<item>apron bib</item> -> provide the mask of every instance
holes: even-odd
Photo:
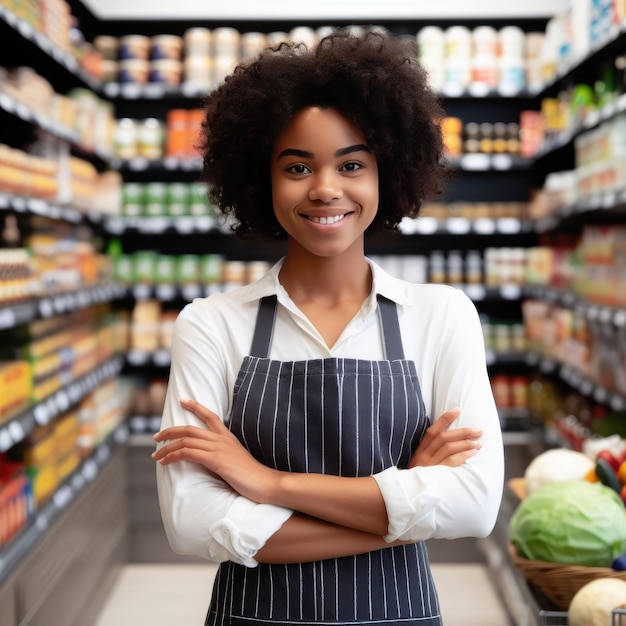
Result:
[[[428,425],[414,362],[405,360],[395,304],[379,295],[378,306],[386,360],[372,361],[357,359],[330,358],[285,362],[268,359],[275,317],[276,296],[261,299],[250,356],[245,356],[234,387],[233,408],[227,424],[251,454],[263,464],[283,471],[321,473],[351,477],[369,476],[392,466],[405,467]],[[219,565],[205,626],[240,626],[258,624],[277,626],[297,624],[323,625],[363,624],[441,626],[440,610],[424,542],[420,542],[353,556],[294,564],[260,564],[253,569],[228,561]]]

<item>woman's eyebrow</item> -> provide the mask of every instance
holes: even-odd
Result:
[[[282,151],[277,157],[278,160],[286,156],[294,156],[304,158],[314,158],[313,152],[293,148],[289,148]],[[367,146],[363,144],[356,144],[337,150],[334,156],[340,157],[354,152],[363,151],[370,153],[371,149]]]
[[[277,157],[278,160],[286,156],[294,156],[304,158],[315,158],[312,152],[291,148],[282,151]]]
[[[340,157],[354,152],[363,151],[370,153],[371,149],[367,146],[363,144],[354,144],[356,145],[349,146],[338,150],[335,154],[336,157]]]

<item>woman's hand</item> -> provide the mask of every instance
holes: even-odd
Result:
[[[152,454],[152,458],[163,465],[181,461],[188,461],[199,464],[228,483],[238,493],[259,503],[269,502],[269,494],[278,477],[279,472],[260,463],[245,449],[237,438],[225,425],[217,415],[194,400],[180,400],[181,406],[195,415],[206,425],[207,429],[190,425],[170,427],[155,434],[154,438],[158,443],[166,442]]]
[[[453,467],[459,466],[479,451],[481,445],[478,440],[482,434],[482,430],[473,428],[461,428],[448,430],[451,423],[458,417],[460,410],[456,408],[446,412],[427,429],[420,443],[410,459],[408,467],[442,465]]]

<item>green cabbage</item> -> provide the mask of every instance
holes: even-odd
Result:
[[[587,566],[610,567],[614,559],[626,552],[626,515],[624,505],[619,496],[614,490],[599,483],[592,483],[583,479],[545,484],[521,502],[510,519],[510,538],[519,555],[527,559]]]

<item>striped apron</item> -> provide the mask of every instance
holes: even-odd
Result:
[[[387,360],[375,361],[337,358],[284,362],[268,359],[277,301],[274,296],[261,299],[250,356],[245,357],[235,383],[233,409],[227,424],[253,456],[265,465],[284,471],[322,473],[353,477],[371,475],[392,466],[406,467],[428,424],[414,363],[405,360],[395,303],[379,296],[378,309]],[[441,626],[440,611],[424,542],[419,542],[358,555],[296,564],[260,564],[254,569],[228,561],[219,565],[205,626],[231,626],[307,624],[360,624]]]

